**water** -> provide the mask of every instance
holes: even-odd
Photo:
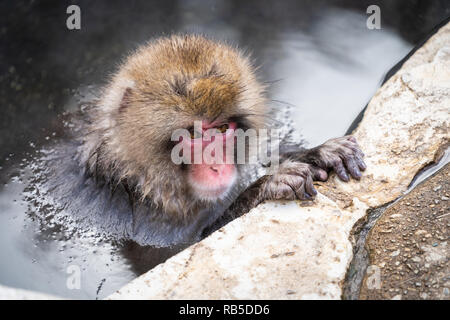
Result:
[[[76,110],[81,103],[92,98],[123,56],[139,44],[155,36],[176,32],[201,32],[232,43],[252,52],[261,77],[270,83],[269,93],[274,105],[283,108],[291,104],[296,129],[309,145],[316,145],[329,138],[342,135],[376,90],[385,72],[406,54],[418,40],[450,11],[443,1],[431,1],[423,7],[410,7],[402,2],[382,6],[382,30],[368,30],[365,25],[367,4],[362,1],[304,1],[265,2],[257,1],[190,1],[143,2],[129,1],[119,4],[103,1],[81,1],[82,27],[81,31],[68,31],[65,27],[65,3],[48,5],[18,1],[1,4],[0,35],[0,102],[2,109],[0,126],[0,284],[40,291],[65,297],[94,299],[104,297],[173,254],[177,249],[162,252],[151,248],[143,248],[131,243],[114,243],[79,230],[69,221],[59,221],[46,204],[27,201],[29,182],[39,176],[30,165],[40,149],[48,147],[54,140],[64,138],[64,127],[60,113]],[[80,289],[70,289],[73,267],[79,268],[81,279]]]

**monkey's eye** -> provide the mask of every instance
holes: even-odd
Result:
[[[220,133],[225,133],[228,128],[229,130],[229,124],[222,124],[222,125],[216,128]]]
[[[188,130],[190,134],[190,138],[192,139],[196,139],[201,137],[203,135],[200,133],[195,131],[194,128],[195,127],[192,127],[188,129]]]

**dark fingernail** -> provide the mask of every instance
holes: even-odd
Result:
[[[341,179],[347,182],[348,180],[349,182],[349,175],[348,177],[347,173],[343,172],[339,175]]]
[[[367,167],[365,163],[363,162],[365,161],[361,161],[360,165],[361,169],[361,170],[365,170]]]

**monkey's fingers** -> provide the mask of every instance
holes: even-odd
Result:
[[[356,164],[356,170],[353,170],[353,168],[348,168],[353,177],[354,177],[353,173],[360,170],[364,171],[367,167],[364,161],[363,162],[364,154],[361,150],[356,140],[353,136],[346,136],[347,141],[344,144],[347,149],[348,147],[347,151],[351,151],[344,154],[344,160],[348,160],[349,154],[350,156],[352,155],[354,159],[353,159]],[[349,161],[352,162],[352,160]],[[347,161],[346,164],[347,166]]]
[[[308,200],[315,196],[316,192],[317,193],[312,185],[312,179],[308,174],[309,180],[308,182],[307,178],[300,175],[290,175],[283,178],[283,183],[289,186],[295,195],[296,199],[301,200]],[[310,184],[311,186],[307,185]]]
[[[317,193],[313,184],[312,176],[308,173],[297,177],[298,183],[293,188],[299,200],[309,200],[313,198],[314,198]]]
[[[346,136],[347,140],[343,143],[345,147],[349,148],[354,151],[355,154],[362,158],[365,156],[358,144],[355,138],[351,136]]]
[[[295,200],[297,197],[294,190],[292,186],[296,184],[295,178],[298,178],[292,175],[284,174],[278,174],[273,177],[267,189],[269,192],[267,195],[267,200]]]
[[[356,163],[358,167],[358,169],[364,171],[367,167],[363,159],[364,158],[364,154],[360,149],[356,143],[348,143],[347,145],[346,143],[347,153],[344,153],[344,157],[347,157],[348,155],[353,156]]]
[[[308,194],[313,197],[316,195],[317,195],[317,191],[315,189],[313,184],[313,180],[311,176],[309,175],[308,175],[305,182],[305,190],[307,193]]]
[[[347,155],[343,157],[343,158],[345,165],[348,171],[354,179],[360,180],[361,176],[361,173],[359,169],[358,165],[356,161],[352,155]]]
[[[277,185],[277,189],[273,198],[268,200],[294,200],[298,197],[297,196],[295,191],[290,184],[286,182],[287,183],[281,183]]]
[[[312,175],[312,179],[315,181],[325,181],[328,179],[328,175],[326,171],[319,167],[315,166],[311,166],[310,169]]]
[[[361,156],[357,154],[358,155],[355,155],[356,162],[358,166],[361,171],[365,171],[367,167]]]
[[[340,179],[346,182],[350,181],[349,180],[349,177],[347,173],[342,160],[338,157],[337,156],[334,160],[333,158],[331,165],[334,170]]]

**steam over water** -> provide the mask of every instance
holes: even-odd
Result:
[[[147,270],[168,258],[181,248],[162,250],[141,247],[131,242],[121,243],[96,234],[94,229],[80,229],[70,218],[62,214],[63,208],[54,205],[39,186],[47,178],[39,158],[52,152],[53,144],[65,139],[64,133],[72,126],[62,114],[72,112],[94,97],[122,57],[139,44],[156,36],[173,32],[200,32],[238,45],[251,52],[259,69],[260,78],[269,83],[268,92],[275,108],[291,108],[291,119],[298,138],[313,146],[333,137],[342,135],[376,90],[384,74],[412,48],[413,44],[446,14],[441,1],[431,1],[424,20],[413,28],[407,24],[396,24],[398,17],[419,14],[414,8],[406,9],[400,5],[382,7],[382,30],[370,30],[366,28],[365,6],[359,1],[336,1],[301,4],[296,1],[270,3],[215,0],[206,5],[201,1],[133,2],[81,2],[82,26],[81,31],[68,31],[65,27],[66,12],[63,3],[46,8],[44,4],[29,5],[20,1],[2,7],[2,12],[10,12],[0,23],[5,50],[0,55],[0,92],[3,118],[0,122],[0,284],[34,290],[72,298],[103,298]],[[80,289],[73,289],[73,266],[80,271]]]

